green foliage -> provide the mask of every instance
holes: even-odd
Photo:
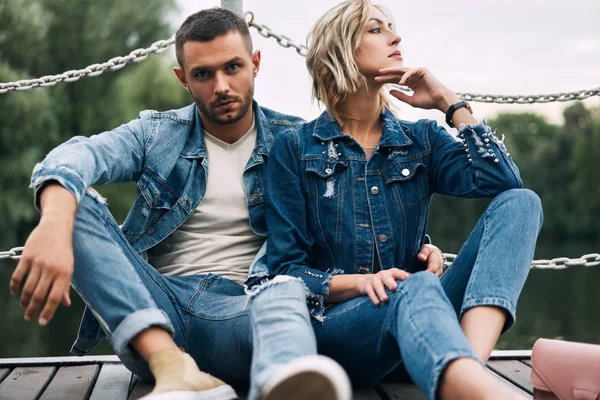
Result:
[[[564,126],[551,125],[541,116],[529,113],[513,114],[501,114],[488,122],[500,137],[506,136],[505,143],[520,170],[525,187],[532,189],[542,198],[545,220],[538,244],[537,258],[565,256],[574,257],[583,254],[566,254],[563,249],[576,242],[584,252],[598,252],[597,244],[600,240],[600,186],[598,182],[600,171],[600,108],[588,109],[579,101],[564,109]],[[451,252],[457,252],[489,201],[484,200],[460,200],[436,196],[432,205],[429,231],[436,243]]]
[[[151,54],[142,64],[132,64],[117,72],[106,71],[102,75],[52,87],[0,95],[0,250],[6,250],[23,244],[40,217],[33,206],[32,192],[28,187],[32,169],[52,148],[76,135],[89,135],[107,130],[137,117],[138,112],[146,108],[162,109],[178,108],[190,103],[189,94],[180,87],[172,71],[175,64],[172,48],[169,57]],[[0,82],[7,82],[59,73],[106,61],[113,57],[125,55],[137,48],[150,46],[154,41],[170,37],[174,30],[166,23],[169,12],[175,9],[175,0],[131,0],[126,2],[115,0],[1,0],[0,8]],[[19,309],[17,299],[11,298],[7,289],[14,262],[10,260],[0,261],[0,314],[11,329],[0,335],[0,357],[21,356],[65,355],[75,335],[83,306],[73,293],[74,304],[69,310],[61,307],[51,326],[43,328],[23,321],[23,310]],[[134,184],[105,186],[101,191],[107,197],[112,211],[121,223],[133,200]]]

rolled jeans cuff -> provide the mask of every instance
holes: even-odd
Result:
[[[155,308],[150,308],[137,311],[127,316],[118,326],[111,336],[111,340],[114,350],[120,358],[132,359],[136,359],[138,355],[129,344],[132,339],[142,331],[153,326],[162,328],[172,336],[174,333],[174,328],[167,314],[162,310]]]
[[[459,320],[461,320],[465,312],[472,308],[480,306],[494,306],[505,310],[507,314],[507,318],[503,327],[501,333],[504,333],[511,328],[514,324],[516,320],[516,306],[510,301],[500,297],[483,297],[485,298],[470,299],[466,299],[463,303],[462,308],[460,312]]]

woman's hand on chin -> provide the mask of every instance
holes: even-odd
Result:
[[[414,93],[409,95],[399,90],[391,90],[390,93],[401,101],[417,108],[428,109],[437,109],[444,113],[446,112],[450,105],[455,103],[460,100],[457,95],[443,84],[426,68],[393,67],[379,69],[380,75],[374,78],[378,83],[388,83],[401,85],[409,87]]]
[[[397,288],[397,280],[404,280],[411,275],[409,272],[396,268],[391,268],[391,269],[379,271],[375,274],[369,274],[361,275],[358,281],[358,290],[361,295],[368,295],[372,302],[377,305],[388,300],[387,294],[385,290],[386,288],[394,292]]]

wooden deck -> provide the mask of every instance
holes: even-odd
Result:
[[[76,400],[80,399],[101,400],[122,400],[137,399],[151,391],[151,386],[140,381],[138,377],[133,375],[121,364],[116,356],[97,356],[91,357],[28,358],[0,359],[0,400]],[[530,381],[530,351],[495,351],[487,366],[500,380],[531,398],[532,388]],[[413,385],[398,383],[383,383],[372,388],[355,392],[355,400],[370,400],[425,399],[424,395]]]

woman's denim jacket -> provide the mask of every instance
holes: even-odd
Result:
[[[312,315],[322,321],[324,312],[323,301],[328,294],[331,277],[335,274],[372,273],[376,251],[382,269],[396,267],[413,272],[426,268],[415,258],[425,239],[429,207],[433,193],[462,197],[492,197],[505,190],[523,186],[518,170],[503,144],[484,122],[474,126],[464,126],[459,132],[460,141],[455,140],[446,130],[429,119],[413,123],[399,120],[388,111],[382,113],[383,135],[368,161],[362,147],[351,137],[342,133],[336,122],[326,111],[316,120],[288,130],[277,138],[271,151],[267,177],[266,215],[268,230],[268,267],[272,275],[285,274],[303,278],[309,292],[309,307]]]
[[[51,151],[45,159],[35,167],[30,184],[35,190],[35,205],[39,206],[38,190],[49,180],[57,181],[72,193],[79,203],[90,186],[133,181],[138,183],[134,203],[122,227],[124,235],[135,250],[144,256],[146,251],[166,238],[190,216],[205,196],[208,161],[201,123],[195,103],[182,109],[160,112],[150,110],[141,112],[138,118],[113,130],[89,137],[75,137]],[[251,227],[256,234],[266,236],[264,193],[263,183],[268,153],[276,136],[285,130],[300,124],[303,120],[295,116],[285,115],[263,107],[254,102],[253,106],[257,128],[257,142],[243,174]],[[93,314],[86,308],[77,341],[71,352],[80,355],[90,352],[104,336]],[[250,267],[249,284],[260,280],[268,275],[265,257],[266,242]],[[98,201],[105,202],[97,193],[89,191]]]

